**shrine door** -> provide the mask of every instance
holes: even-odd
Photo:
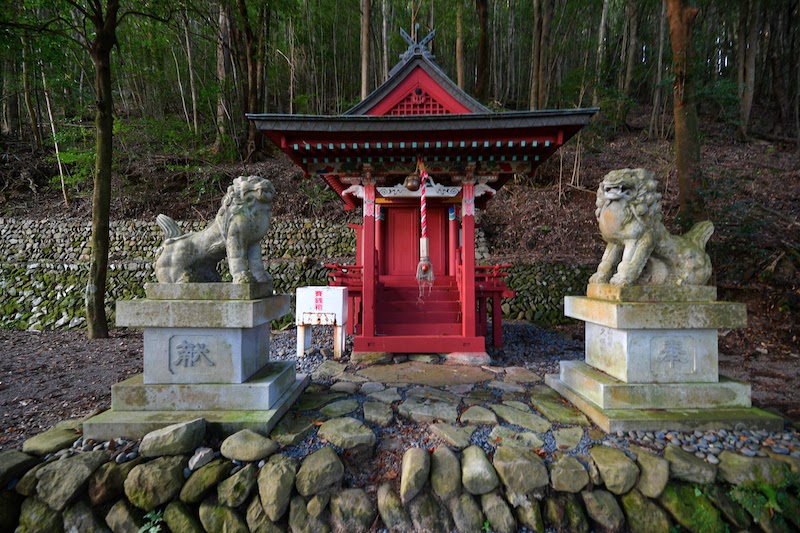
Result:
[[[392,206],[386,210],[386,217],[385,236],[381,274],[391,276],[407,276],[414,277],[419,259],[420,219],[419,207],[398,207]],[[447,207],[428,207],[427,213],[430,258],[436,276],[451,275],[447,270]]]

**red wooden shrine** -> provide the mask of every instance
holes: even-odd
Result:
[[[418,44],[402,32],[410,46],[383,85],[342,116],[278,115],[248,115],[256,127],[308,174],[325,180],[343,199],[345,209],[362,208],[363,223],[351,226],[357,231],[356,265],[329,265],[331,284],[349,287],[349,333],[356,334],[354,352],[439,353],[486,354],[484,335],[488,335],[488,304],[491,300],[493,345],[501,346],[501,298],[514,296],[504,281],[506,265],[475,265],[475,210],[484,207],[494,193],[516,173],[531,173],[586,124],[597,109],[581,109],[493,113],[460,89],[440,69],[425,45],[433,36],[433,32]],[[428,255],[435,279],[431,287],[420,287],[416,274],[420,259],[420,215],[421,191],[404,186],[407,177],[420,175],[420,167],[429,173],[426,189]]]

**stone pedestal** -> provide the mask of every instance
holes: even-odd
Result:
[[[750,385],[719,376],[717,328],[743,328],[746,324],[746,305],[738,303],[716,302],[716,288],[695,286],[680,287],[648,286],[619,287],[603,284],[589,284],[587,297],[565,297],[565,315],[586,322],[586,362],[562,361],[559,375],[546,375],[546,383],[566,397],[606,431],[733,428],[741,424],[748,428],[779,430],[784,425],[781,418],[751,407]]]
[[[112,409],[84,423],[84,437],[104,440],[118,436],[139,437],[152,430],[185,419],[204,417],[212,430],[222,433],[248,428],[264,434],[268,433],[308,383],[308,376],[295,376],[294,364],[281,362],[269,363],[271,321],[289,313],[289,295],[272,295],[272,284],[191,283],[185,284],[161,284],[146,285],[146,299],[117,302],[117,325],[144,328],[144,373],[112,386]]]

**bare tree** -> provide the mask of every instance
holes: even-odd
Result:
[[[739,7],[737,62],[737,73],[739,89],[739,123],[736,135],[738,140],[743,141],[747,139],[755,86],[757,42],[760,24],[760,0],[742,0]]]

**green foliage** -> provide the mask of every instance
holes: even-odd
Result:
[[[715,78],[706,83],[699,83],[696,89],[696,98],[698,103],[701,108],[705,108],[710,112],[716,112],[718,118],[722,120],[731,121],[735,120],[738,116],[739,104],[739,89],[736,80],[721,78]]]
[[[489,533],[491,530],[490,523],[488,519],[486,519],[483,524],[482,529],[484,531],[487,533]]]
[[[66,187],[78,190],[85,185],[91,184],[93,180],[95,160],[95,154],[94,149],[90,149],[82,150],[78,147],[72,147],[67,149],[61,149],[59,155],[63,166],[65,170],[64,181]],[[57,174],[49,178],[48,187],[55,189],[61,189],[61,177]],[[48,156],[47,160],[55,165],[57,161],[55,154]]]
[[[163,519],[163,510],[152,510],[145,515],[145,524],[137,531],[140,533],[159,533],[162,531]]]
[[[777,484],[768,484],[760,482],[744,484],[732,487],[729,493],[730,497],[739,504],[752,516],[756,524],[766,519],[784,522],[783,517],[778,513],[783,513],[784,509],[788,507],[790,495],[795,496],[800,495],[800,477],[796,474],[790,472],[788,466],[785,466],[786,470],[785,480]]]
[[[336,193],[329,188],[316,180],[308,179],[303,179],[300,186],[301,190],[305,193],[308,199],[308,203],[314,215],[318,215],[325,204],[329,203],[336,199]]]

